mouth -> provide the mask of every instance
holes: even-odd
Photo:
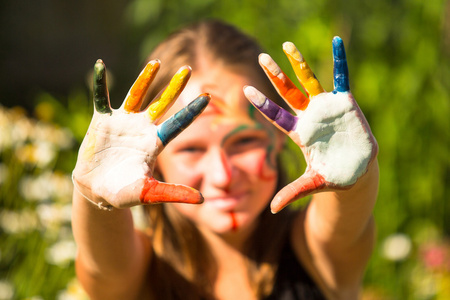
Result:
[[[242,201],[246,194],[247,193],[238,193],[240,194],[224,195],[225,196],[206,197],[204,198],[205,200],[204,204],[212,206],[217,209],[224,211],[230,211],[235,210]]]

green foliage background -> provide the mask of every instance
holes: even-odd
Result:
[[[107,65],[114,80],[111,92],[113,106],[118,107],[149,51],[169,33],[186,24],[202,18],[217,18],[226,20],[258,39],[291,78],[295,77],[281,49],[281,44],[288,40],[295,43],[306,59],[325,89],[332,90],[332,70],[331,39],[338,34],[345,41],[349,68],[351,89],[368,120],[380,146],[379,161],[381,172],[379,199],[374,212],[378,230],[378,242],[364,281],[364,299],[450,299],[450,248],[447,243],[450,232],[450,152],[450,4],[443,0],[359,0],[274,1],[268,0],[227,1],[211,0],[133,0],[115,2],[100,1],[94,6],[102,13],[97,16],[105,26],[91,34],[93,39],[115,36],[121,59]],[[20,190],[24,177],[37,178],[48,171],[69,176],[74,164],[77,148],[88,125],[92,108],[89,89],[78,82],[64,87],[65,93],[54,93],[40,90],[18,106],[31,107],[35,121],[58,129],[65,128],[70,130],[71,147],[53,145],[54,155],[51,161],[41,165],[29,158],[16,158],[24,146],[34,147],[38,141],[32,139],[32,133],[18,145],[3,146],[0,139],[0,203],[2,210],[0,221],[8,220],[5,212],[35,211],[40,204],[63,205],[71,201],[52,194],[40,201],[31,201]],[[71,238],[64,234],[71,223],[61,220],[50,227],[38,213],[34,228],[14,232],[0,227],[0,299],[14,298],[19,299],[55,299],[84,298],[74,279],[73,258],[57,263],[48,258],[51,246]],[[402,257],[393,258],[386,253],[388,239],[402,236],[412,246]],[[26,117],[17,107],[13,110],[4,109],[11,121]],[[11,104],[3,98],[2,103]],[[121,16],[115,19],[107,16]],[[294,170],[292,176],[299,174]]]

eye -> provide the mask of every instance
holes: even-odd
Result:
[[[244,145],[254,143],[260,142],[262,140],[261,138],[252,136],[253,137],[243,137],[237,140],[236,143],[238,145]]]
[[[232,147],[229,151],[238,153],[241,152],[249,151],[249,150],[262,147],[266,147],[269,141],[267,135],[263,134],[255,133],[251,134],[245,134],[238,136],[231,140],[229,145]]]
[[[204,148],[197,146],[185,146],[187,147],[183,147],[177,150],[178,153],[193,154],[199,153],[203,153],[205,150]]]

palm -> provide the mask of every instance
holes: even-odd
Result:
[[[146,92],[159,67],[159,61],[153,61],[149,63],[140,75],[131,89],[121,108],[114,111],[110,106],[106,82],[104,65],[100,60],[96,65],[94,83],[94,97],[95,111],[87,134],[82,143],[73,176],[75,186],[85,197],[101,206],[109,208],[113,206],[119,208],[148,203],[171,202],[200,203],[203,199],[199,192],[187,187],[171,185],[153,179],[153,170],[156,158],[164,146],[190,123],[208,104],[209,96],[205,95],[196,99],[185,108],[161,124],[156,124],[175,100],[184,87],[190,75],[190,69],[185,67],[181,68],[161,95],[152,102],[146,110],[141,111],[141,106]]]
[[[308,165],[304,174],[279,192],[272,203],[272,211],[278,211],[296,199],[322,190],[343,189],[351,187],[367,170],[377,151],[377,145],[366,120],[349,90],[347,65],[342,40],[335,38],[333,42],[333,50],[335,65],[335,90],[329,93],[325,92],[306,63],[301,55],[292,43],[285,43],[284,49],[295,71],[298,78],[310,97],[304,96],[287,77],[270,57],[264,53],[260,58],[260,62],[269,77],[281,95],[295,112],[296,117],[278,106],[256,90],[251,88],[246,89],[247,97],[269,120],[292,138],[302,150]]]

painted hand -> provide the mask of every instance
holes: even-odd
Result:
[[[88,199],[96,203],[103,203],[107,207],[123,208],[141,204],[147,204],[165,202],[201,203],[204,199],[199,192],[189,187],[160,182],[152,177],[156,157],[162,150],[165,145],[192,122],[201,112],[209,102],[210,96],[206,94],[200,96],[173,116],[159,125],[156,124],[180,94],[189,79],[191,72],[190,67],[182,67],[174,76],[166,89],[155,99],[151,102],[147,109],[141,111],[141,106],[147,91],[160,66],[160,62],[156,60],[148,63],[135,82],[122,105],[118,110],[111,109],[106,81],[105,65],[99,59],[94,66],[94,101],[95,111],[88,131],[81,145],[76,166],[73,173],[73,178],[76,189]]]
[[[306,171],[302,176],[279,191],[271,203],[271,208],[274,213],[279,211],[292,202],[307,195],[327,190],[347,189],[356,183],[358,179],[366,173],[370,164],[374,159],[378,150],[376,141],[364,116],[349,89],[347,62],[342,38],[334,37],[333,42],[334,76],[334,91],[326,93],[294,44],[287,42],[283,44],[283,50],[289,59],[298,79],[309,97],[302,94],[272,59],[268,54],[261,54],[259,60],[261,65],[278,92],[294,111],[296,117],[273,102],[253,87],[245,87],[244,91],[247,97],[259,111],[275,125],[289,136],[301,148],[307,163]]]

